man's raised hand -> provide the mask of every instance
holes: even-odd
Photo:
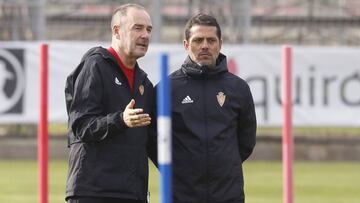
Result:
[[[136,108],[134,109],[135,104],[135,100],[133,98],[126,107],[123,113],[123,119],[125,123],[128,127],[137,127],[146,126],[150,124],[151,120],[149,114],[143,113],[143,109],[139,108]]]

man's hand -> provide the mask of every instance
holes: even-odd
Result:
[[[135,101],[133,98],[126,107],[123,113],[123,119],[125,123],[128,127],[137,127],[146,126],[150,124],[151,119],[149,115],[150,114],[147,114],[143,113],[143,109],[139,108],[134,109]]]

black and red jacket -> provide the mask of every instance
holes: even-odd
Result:
[[[104,48],[96,47],[91,49],[85,54],[78,67],[68,76],[65,91],[66,103],[68,114],[68,144],[70,149],[68,177],[67,176],[66,198],[73,196],[86,196],[118,198],[140,200],[145,202],[148,189],[148,145],[148,127],[128,128],[123,121],[122,112],[131,99],[135,99],[135,108],[143,108],[145,113],[150,113],[153,106],[153,86],[146,74],[136,63],[135,70],[134,92],[130,90],[126,77],[118,65],[115,58]]]

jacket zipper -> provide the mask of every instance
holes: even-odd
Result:
[[[209,159],[209,142],[207,125],[206,106],[206,101],[207,101],[205,92],[206,90],[206,80],[205,77],[202,81],[203,87],[203,105],[204,111],[203,109],[204,124],[205,134],[205,138],[206,146],[205,144],[206,150],[206,159],[205,172],[206,170],[205,176],[205,180],[206,186],[205,184],[206,189],[205,200],[207,202],[209,202],[209,178],[208,180],[209,174],[209,168],[208,170],[209,164],[208,165]]]

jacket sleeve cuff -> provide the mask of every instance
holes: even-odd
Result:
[[[108,116],[108,123],[112,123],[111,127],[112,126],[115,128],[112,130],[117,131],[122,131],[127,129],[128,127],[125,123],[123,119],[123,112],[117,112],[113,114]]]

